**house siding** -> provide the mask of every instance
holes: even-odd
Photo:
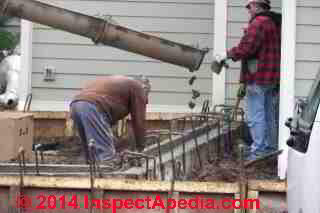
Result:
[[[297,23],[296,46],[296,56],[295,91],[295,98],[305,98],[308,94],[314,79],[320,67],[320,20],[314,17],[319,17],[320,11],[320,2],[316,0],[297,0]]]
[[[191,90],[195,89],[200,91],[201,95],[197,102],[198,107],[206,99],[211,99],[212,77],[210,70],[211,57],[208,53],[201,67],[196,73],[190,73],[187,69],[158,61],[153,59],[107,46],[96,46],[89,39],[53,28],[35,23],[33,27],[33,50],[32,92],[34,101],[42,101],[69,102],[72,98],[84,85],[88,80],[92,80],[99,76],[117,74],[133,76],[141,74],[148,76],[152,84],[152,90],[150,96],[150,106],[163,105],[174,108],[178,106],[180,110],[184,108],[188,110],[187,104],[191,99],[192,95]],[[111,15],[113,20],[120,25],[131,29],[189,45],[196,45],[201,48],[213,48],[214,24],[213,20],[214,14],[214,0],[149,0],[123,1],[75,0],[43,1],[50,4],[92,16]],[[53,67],[55,71],[55,81],[44,81],[44,71],[46,67]],[[188,84],[189,79],[194,74],[198,76],[192,88]]]

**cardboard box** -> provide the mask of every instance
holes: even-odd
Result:
[[[0,142],[1,146],[0,151],[0,161],[4,161],[17,159],[20,145],[24,148],[25,154],[25,159],[27,160],[31,158],[32,152],[33,137],[34,131],[34,126],[33,115],[29,113],[17,112],[11,112],[5,111],[7,112],[0,112]]]

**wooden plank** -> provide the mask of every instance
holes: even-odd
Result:
[[[111,179],[101,179],[97,178],[99,179],[95,179],[95,188],[110,190],[137,191],[142,191],[169,192],[171,189],[171,181],[157,181],[133,180],[125,179],[127,180]],[[90,189],[90,177],[55,177],[29,176],[24,176],[24,186],[27,187],[41,188],[78,189]],[[237,183],[215,182],[201,182],[187,181],[181,182],[177,181],[175,184],[175,191],[179,192],[200,193],[227,193],[231,194],[236,193],[239,191]],[[19,186],[19,177],[15,176],[0,176],[0,186]]]
[[[272,192],[286,192],[287,188],[287,185],[285,181],[281,181],[273,180],[275,181],[269,180],[271,181],[253,180],[249,180],[249,190],[255,191]]]
[[[68,116],[69,112],[63,111],[64,112],[48,111],[33,111],[32,113],[34,117],[34,119],[49,119],[47,120],[54,119],[68,119],[69,115]],[[191,115],[191,113],[167,113],[151,112],[147,112],[147,120],[170,120],[174,118],[181,117],[187,115]]]
[[[52,111],[50,112],[44,111],[40,112],[41,111],[37,112],[29,112],[33,114],[35,120],[36,119],[40,119],[38,120],[43,119],[66,119],[68,116],[68,112],[56,112]]]

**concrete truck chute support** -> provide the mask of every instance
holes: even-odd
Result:
[[[187,68],[191,71],[198,70],[208,49],[200,50],[192,47],[149,35],[126,28],[122,26],[112,24],[105,20],[99,18],[93,17],[68,10],[32,0],[0,0],[0,13],[4,15],[17,17],[72,33],[80,35],[91,39],[96,43],[100,43],[138,54],[142,55]]]

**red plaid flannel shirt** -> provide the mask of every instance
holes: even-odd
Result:
[[[257,16],[250,22],[248,27],[244,35],[241,39],[240,43],[235,47],[231,48],[227,53],[230,58],[235,61],[242,60],[241,73],[240,78],[240,82],[244,83],[269,84],[275,83],[279,83],[280,75],[281,47],[281,27],[277,27],[271,18],[266,16]],[[252,74],[248,71],[247,60],[254,58],[258,60],[258,68],[256,73]]]

